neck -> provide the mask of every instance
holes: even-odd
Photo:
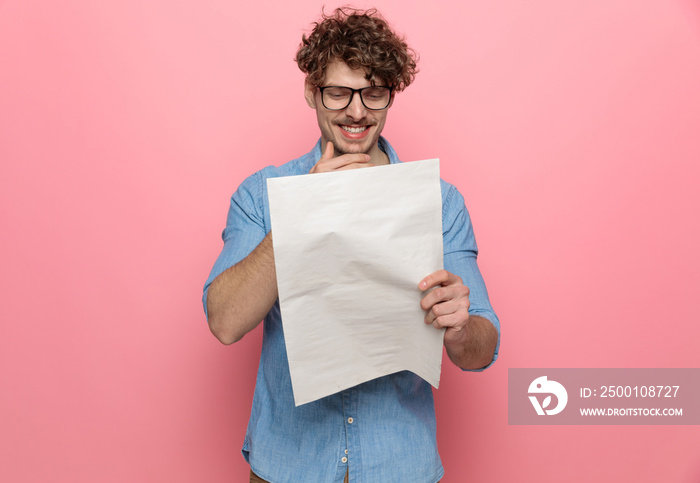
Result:
[[[379,148],[378,143],[366,154],[369,154],[371,158],[370,161],[373,165],[382,165],[391,164],[387,154]]]

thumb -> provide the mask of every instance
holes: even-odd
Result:
[[[334,154],[334,148],[333,143],[329,141],[326,145],[326,148],[322,155],[321,160],[329,160],[333,158]]]

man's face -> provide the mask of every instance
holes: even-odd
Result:
[[[305,97],[309,105],[316,110],[318,122],[322,136],[322,146],[326,145],[329,141],[333,143],[336,156],[349,153],[364,153],[372,155],[378,149],[378,140],[386,120],[388,109],[380,110],[369,110],[363,105],[359,93],[355,93],[349,105],[344,110],[329,110],[324,107],[319,89],[307,83],[305,87]],[[365,78],[365,71],[361,69],[353,70],[341,61],[333,61],[327,68],[323,86],[342,86],[357,89],[370,86],[370,81]]]

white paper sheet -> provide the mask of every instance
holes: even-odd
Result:
[[[295,401],[298,406],[379,377],[404,370],[412,371],[435,387],[439,385],[444,331],[424,324],[424,313],[419,304],[423,294],[416,285],[423,277],[443,267],[442,210],[438,159],[335,172],[267,179],[275,263],[284,334]]]

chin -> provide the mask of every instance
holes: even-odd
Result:
[[[375,143],[370,142],[356,143],[349,143],[342,140],[339,142],[334,143],[334,147],[337,152],[341,152],[345,154],[368,154],[374,144]]]
[[[334,155],[337,156],[345,154],[352,154],[365,153],[364,147],[355,145],[349,145],[345,143],[340,143],[334,142]]]
[[[345,153],[350,154],[367,154],[369,150],[370,149],[365,149],[364,147],[358,146],[353,146],[349,148],[344,150]]]

